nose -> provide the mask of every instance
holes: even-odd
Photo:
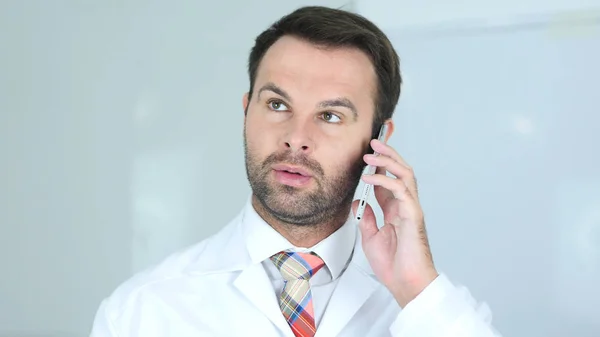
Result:
[[[301,152],[305,154],[308,154],[314,150],[314,143],[311,130],[310,123],[304,123],[300,121],[295,121],[290,123],[288,131],[285,136],[283,144],[286,148],[288,150],[295,153],[297,152]]]

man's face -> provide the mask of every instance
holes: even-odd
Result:
[[[244,96],[246,169],[253,194],[267,211],[278,220],[297,225],[311,225],[333,220],[342,211],[347,211],[359,181],[364,165],[362,157],[367,151],[372,129],[376,76],[372,65],[367,55],[356,49],[324,49],[294,37],[284,36],[267,51],[258,69],[252,97]]]

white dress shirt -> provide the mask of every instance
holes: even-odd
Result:
[[[269,258],[273,255],[285,250],[291,250],[297,252],[315,252],[326,264],[309,280],[313,302],[315,325],[318,326],[339,278],[348,265],[352,255],[356,237],[356,230],[351,221],[347,221],[341,228],[314,246],[309,248],[295,247],[286,239],[269,225],[251,207],[243,224],[243,228],[245,239],[248,244],[248,251],[253,261],[262,263],[273,285],[274,291],[278,297],[283,290],[284,284],[282,275]]]

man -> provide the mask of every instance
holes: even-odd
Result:
[[[449,336],[476,337],[499,336],[490,325],[489,313],[485,306],[475,306],[469,294],[454,287],[446,276],[436,271],[428,245],[415,179],[411,168],[393,148],[373,139],[384,122],[393,131],[392,115],[399,97],[401,81],[398,57],[385,35],[365,18],[344,11],[318,7],[304,7],[282,18],[259,36],[249,58],[250,91],[244,95],[246,168],[252,194],[242,212],[217,234],[177,254],[120,286],[99,308],[91,336],[138,337],[183,336]],[[385,224],[378,226],[370,205],[357,227],[353,217],[358,202],[352,199],[360,179],[375,186],[376,198],[384,213]],[[377,166],[376,174],[361,177],[365,163]],[[381,156],[370,155],[372,149]]]

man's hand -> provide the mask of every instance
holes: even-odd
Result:
[[[365,213],[359,224],[362,235],[362,243],[365,254],[374,272],[380,281],[388,288],[400,305],[404,307],[411,301],[439,275],[434,266],[426,233],[423,213],[419,202],[416,181],[413,171],[393,148],[377,140],[371,140],[371,147],[381,155],[377,156],[369,154],[364,157],[366,163],[376,166],[378,171],[373,175],[363,175],[363,181],[374,185],[375,196],[383,211],[384,217],[384,226],[379,230],[372,208],[367,206]],[[353,212],[357,212],[358,200],[352,206]],[[386,176],[386,171],[392,173],[395,177]]]

